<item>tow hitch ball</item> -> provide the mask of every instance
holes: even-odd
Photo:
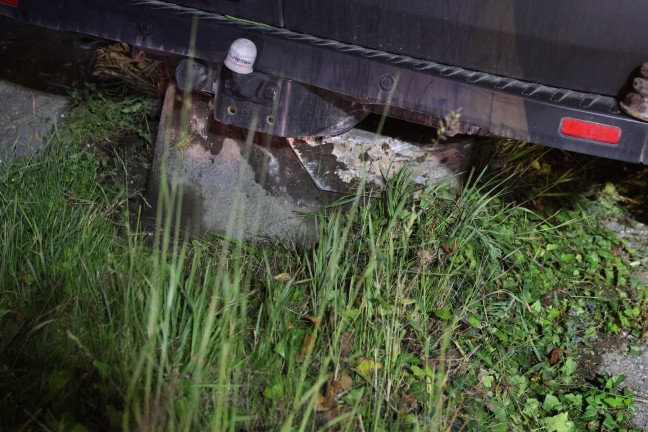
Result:
[[[176,79],[179,89],[185,92],[201,91],[206,92],[213,92],[212,83],[215,83],[217,75],[220,69],[219,65],[214,65],[211,67],[207,64],[191,58],[187,58],[180,61],[176,69]],[[256,59],[257,49],[254,43],[247,39],[237,39],[231,45],[224,63],[226,67],[237,74],[246,75],[253,73],[253,66]]]

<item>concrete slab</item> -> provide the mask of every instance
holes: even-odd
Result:
[[[78,36],[31,26],[0,15],[0,102],[0,170],[14,157],[27,156],[39,148],[65,109],[69,94],[83,79],[86,67],[92,53],[79,49],[75,43]]]
[[[471,142],[470,138],[459,142],[423,146],[403,140],[354,129],[337,137],[288,139],[258,134],[216,122],[211,114],[208,96],[193,94],[184,106],[174,86],[170,86],[166,95],[147,195],[150,202],[163,203],[162,208],[173,208],[182,196],[180,228],[191,235],[214,231],[236,240],[247,240],[259,237],[276,240],[295,246],[307,246],[317,239],[316,219],[312,215],[344,194],[351,193],[360,183],[360,178],[364,176],[368,189],[382,186],[383,175],[393,175],[406,166],[416,173],[420,183],[437,182],[451,178],[464,168]],[[177,197],[170,199],[160,195],[165,185],[177,191]],[[431,142],[436,133],[429,129],[427,142]]]
[[[427,128],[424,138],[428,143],[424,145],[402,139],[355,128],[333,137],[291,139],[287,140],[319,189],[349,194],[362,180],[368,187],[379,188],[384,186],[384,180],[392,177],[403,169],[409,170],[413,181],[418,184],[434,184],[444,181],[450,181],[456,190],[460,190],[461,180],[457,175],[467,170],[474,137],[460,136],[456,139],[438,142],[434,129]]]
[[[183,231],[193,234],[216,232],[235,240],[261,238],[281,241],[294,246],[310,244],[316,238],[316,219],[306,217],[338,197],[337,194],[320,191],[313,182],[290,147],[281,139],[253,133],[216,122],[210,114],[208,96],[196,94],[192,96],[188,107],[184,110],[182,101],[177,98],[175,86],[170,86],[166,95],[147,194],[149,201],[166,209],[172,208],[181,200],[180,226]],[[165,186],[176,193],[170,198],[164,194]]]
[[[0,162],[0,167],[7,164],[15,157],[27,156],[40,148],[57,121],[61,120],[61,115],[65,112],[69,99],[64,96],[42,92],[21,86],[10,82],[0,81],[0,100],[11,102],[0,104]]]

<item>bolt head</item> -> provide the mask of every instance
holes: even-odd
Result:
[[[151,34],[153,31],[153,24],[148,21],[141,21],[139,24],[139,31],[141,34],[146,36]]]
[[[393,76],[389,75],[382,75],[379,81],[379,84],[380,88],[384,91],[390,91],[393,87],[395,83]]]

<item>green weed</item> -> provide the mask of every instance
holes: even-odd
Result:
[[[620,377],[592,377],[578,371],[578,350],[594,343],[598,333],[625,331],[639,338],[640,287],[630,282],[621,242],[598,223],[598,213],[610,210],[593,196],[559,197],[566,203],[561,208],[516,205],[513,186],[545,163],[538,159],[508,158],[512,174],[505,178],[474,173],[459,196],[444,185],[421,187],[413,184],[404,170],[378,191],[358,193],[321,214],[319,242],[309,253],[236,243],[209,236],[192,240],[180,238],[177,223],[181,197],[173,185],[163,186],[158,213],[158,228],[152,236],[113,214],[119,197],[96,180],[102,163],[83,145],[93,139],[112,140],[117,130],[146,130],[141,119],[129,124],[124,114],[141,113],[147,102],[132,100],[126,106],[99,95],[80,99],[81,109],[38,157],[16,163],[0,178],[1,245],[3,258],[0,268],[0,377],[6,390],[0,400],[0,426],[12,429],[81,430],[365,430],[524,430],[570,431],[627,430],[634,399],[629,390],[619,390]],[[532,195],[550,197],[549,183]]]

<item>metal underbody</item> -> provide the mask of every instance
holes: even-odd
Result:
[[[648,125],[621,113],[614,97],[565,89],[462,68],[406,55],[401,55],[274,27],[236,20],[226,16],[156,0],[21,0],[18,15],[26,21],[42,26],[75,32],[128,43],[142,49],[202,61],[215,73],[227,54],[230,43],[239,38],[246,38],[254,42],[259,52],[254,71],[282,85],[278,104],[273,105],[274,111],[259,101],[237,97],[235,91],[229,94],[238,103],[229,103],[223,98],[217,98],[216,116],[227,123],[241,125],[255,118],[256,123],[245,126],[272,129],[277,133],[294,136],[314,130],[324,135],[334,122],[329,117],[319,125],[314,121],[322,116],[313,115],[307,129],[300,131],[303,121],[296,127],[290,120],[300,110],[299,99],[292,98],[292,90],[314,100],[320,100],[352,118],[359,110],[385,112],[429,124],[431,119],[441,119],[453,112],[461,112],[462,130],[480,130],[496,135],[624,161],[643,162],[648,161]],[[561,134],[561,124],[565,117],[609,125],[622,131],[619,143],[612,145]],[[214,93],[229,96],[220,86],[209,90]],[[256,116],[257,111],[263,112],[264,116]],[[488,2],[494,8],[498,3]],[[282,89],[291,89],[290,95]]]

